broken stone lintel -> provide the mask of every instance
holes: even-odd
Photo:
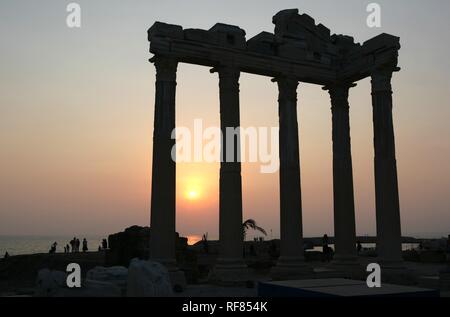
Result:
[[[246,35],[245,31],[237,26],[220,23],[216,23],[208,32],[216,36],[218,45],[227,47],[231,47],[241,49],[246,49],[246,40],[245,35]]]
[[[147,33],[148,35],[148,39],[150,42],[153,38],[158,37],[165,37],[175,39],[183,39],[184,35],[183,34],[183,29],[181,26],[159,22],[155,22],[149,29]]]
[[[363,54],[372,54],[378,51],[388,50],[390,49],[399,50],[401,46],[400,45],[400,38],[386,33],[383,33],[370,39],[364,42],[362,46],[362,50]]]

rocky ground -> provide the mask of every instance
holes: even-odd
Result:
[[[45,268],[50,268],[54,270],[65,271],[68,263],[78,263],[83,268],[82,275],[84,276],[88,270],[95,267],[104,265],[104,254],[101,250],[100,252],[74,253],[38,254],[12,256],[7,259],[0,259],[0,296],[3,294],[29,294],[33,292],[38,271]]]
[[[39,254],[14,256],[7,259],[0,260],[0,296],[29,296],[34,293],[38,272],[42,269],[47,268],[64,272],[69,263],[77,263],[81,266],[83,279],[87,272],[93,268],[99,266],[105,266],[106,254],[102,251],[98,252],[59,254]],[[195,284],[190,284],[185,288],[183,292],[175,293],[174,296],[197,297],[251,297],[256,296],[257,292],[255,287],[225,287],[208,284],[207,279],[201,279]],[[423,276],[433,277],[438,275],[440,271],[446,267],[446,263],[431,263],[405,262],[407,268],[412,271],[416,277]],[[326,277],[326,263],[318,261],[310,261],[309,264],[315,268],[317,277]],[[263,269],[253,270],[253,275],[256,280],[268,280],[268,267]],[[367,258],[361,257],[360,261],[363,266],[376,260],[373,258]],[[199,258],[199,263],[207,260]],[[441,295],[447,296],[449,293],[443,292]]]

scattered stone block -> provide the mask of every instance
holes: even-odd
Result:
[[[96,281],[106,282],[114,284],[120,288],[125,290],[126,288],[128,276],[128,269],[122,266],[118,266],[108,267],[97,266],[86,273],[86,279]]]
[[[36,282],[36,286],[34,296],[39,297],[116,297],[121,296],[121,291],[119,287],[111,283],[86,279],[82,283],[80,288],[68,288],[66,283],[67,273],[60,271],[52,271],[48,269],[43,269],[38,272],[38,276]]]
[[[167,269],[161,264],[157,262],[140,260],[138,259],[133,259],[130,264],[128,273],[127,290],[127,297],[159,297],[172,296],[173,294],[169,273]]]
[[[37,280],[36,278],[36,284],[34,296],[39,297],[51,297],[56,296],[61,288],[66,286],[66,280],[67,276],[65,272],[46,269],[43,269],[38,272]]]

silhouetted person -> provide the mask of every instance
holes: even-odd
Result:
[[[102,242],[102,247],[105,251],[108,247],[108,244],[107,239],[103,239]]]
[[[323,257],[325,261],[329,262],[331,259],[330,260],[331,251],[328,245],[329,241],[327,234],[324,234],[322,241]]]
[[[74,237],[70,242],[71,247],[71,251],[72,253],[76,251],[76,238]]]
[[[4,257],[4,259],[8,259],[9,258],[9,254],[6,250]]]
[[[360,241],[357,241],[357,253],[359,254],[362,250],[362,245]]]
[[[54,254],[56,252],[57,242],[54,242],[51,246],[49,253],[52,254]]]
[[[99,244],[98,249],[99,252],[103,250],[102,247],[102,245],[100,245]]]
[[[66,245],[67,253],[70,253],[70,248],[69,244]]]
[[[79,252],[80,248],[80,240],[77,238],[76,237],[75,244],[75,248],[76,252]]]
[[[84,238],[83,241],[83,245],[82,250],[83,252],[87,252],[88,250],[88,244],[86,238]]]
[[[324,247],[324,245],[328,246],[329,240],[327,234],[324,234],[324,235],[322,239],[322,244]]]

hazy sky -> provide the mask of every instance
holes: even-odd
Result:
[[[401,36],[400,62],[401,72],[393,75],[394,112],[403,234],[444,233],[450,230],[450,151],[449,66],[450,46],[448,42],[450,2],[446,0],[424,1],[377,1],[382,7],[382,28],[366,27],[366,5],[373,1],[242,1],[159,1],[79,0],[82,10],[80,30],[66,27],[66,5],[72,1],[56,0],[1,0],[0,8],[0,234],[104,234],[119,231],[132,224],[149,225],[149,215],[155,70],[150,63],[146,31],[156,21],[179,24],[186,28],[209,28],[217,22],[239,25],[247,31],[247,39],[262,31],[273,31],[272,16],[281,9],[298,8],[330,28],[332,33],[353,35],[359,43],[383,32]],[[300,84],[298,89],[304,231],[307,236],[333,233],[332,191],[331,114],[328,94],[318,86]],[[367,78],[350,91],[350,111],[357,229],[358,234],[375,234],[372,122],[370,84]],[[209,232],[210,237],[216,237],[218,230],[218,164],[179,164],[177,171],[177,230],[184,234],[199,234]],[[191,127],[195,118],[203,118],[206,125],[219,125],[218,79],[216,74],[210,74],[208,68],[181,64],[178,73],[177,100],[177,125]],[[243,171],[244,217],[254,219],[275,237],[279,234],[279,195],[278,174],[259,174],[259,164],[244,163]],[[278,126],[277,87],[268,78],[241,74],[241,126]],[[187,201],[184,193],[194,181],[201,190],[197,201]]]

